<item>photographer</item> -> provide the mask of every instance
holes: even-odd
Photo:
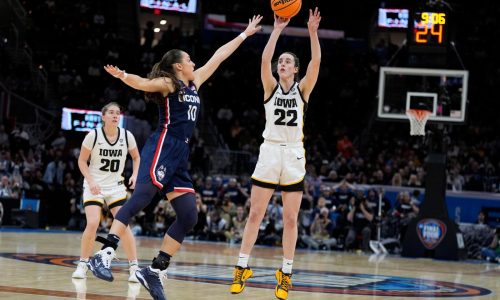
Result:
[[[175,213],[171,206],[165,198],[164,198],[159,201],[154,210],[153,213],[154,218],[149,233],[154,236],[163,236],[167,228],[172,224],[175,219]]]
[[[328,208],[324,207],[320,209],[320,213],[316,215],[314,220],[311,226],[311,236],[303,235],[302,240],[307,244],[309,249],[320,249],[331,250],[332,247],[336,245],[337,241],[335,238],[331,237],[331,234],[334,228],[334,222],[333,224],[329,217],[330,212]]]
[[[227,196],[230,198],[231,202],[232,202],[237,206],[241,205],[245,205],[246,202],[249,197],[249,196],[236,180],[236,178],[230,178],[228,182],[223,188],[221,192],[222,195]]]
[[[227,225],[228,225],[225,219],[221,217],[220,212],[216,209],[212,210],[207,218],[207,223],[206,234],[208,241],[226,241],[226,237]]]
[[[352,224],[349,227],[348,233],[346,239],[346,249],[352,249],[354,246],[356,241],[356,237],[361,234],[362,236],[362,250],[365,252],[370,252],[369,243],[371,236],[372,229],[371,229],[374,216],[372,209],[369,207],[367,199],[363,196],[357,197],[352,197],[350,201],[350,210],[347,215],[347,220]]]

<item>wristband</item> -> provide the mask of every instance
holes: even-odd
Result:
[[[124,70],[123,72],[123,77],[119,77],[121,76],[119,74],[115,75],[112,75],[116,78],[121,79],[126,79],[128,75]]]
[[[239,34],[239,37],[241,37],[243,41],[247,38],[247,36],[245,32],[243,32]]]

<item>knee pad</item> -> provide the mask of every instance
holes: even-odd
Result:
[[[196,206],[196,199],[194,194],[190,193],[186,193],[178,197],[171,201],[171,205],[176,213],[176,218],[175,222],[171,225],[167,232],[168,235],[180,243],[182,242],[186,234],[188,233],[193,229],[197,222],[198,216],[198,212]]]
[[[189,233],[194,227],[197,223],[198,219],[198,213],[196,209],[196,207],[193,211],[192,209],[189,214],[183,218],[182,223],[186,233]]]

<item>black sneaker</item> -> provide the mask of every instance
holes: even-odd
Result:
[[[161,280],[161,271],[158,269],[152,269],[151,267],[142,268],[137,270],[135,274],[140,283],[147,289],[154,300],[166,300],[163,288],[163,284]]]
[[[108,247],[99,251],[89,260],[88,265],[93,274],[98,278],[111,282],[114,280],[111,270],[111,262],[116,256],[114,249],[112,247]]]

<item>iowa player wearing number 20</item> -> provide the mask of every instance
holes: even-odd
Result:
[[[255,15],[250,21],[245,31],[217,49],[205,65],[197,69],[187,52],[176,49],[169,50],[153,68],[147,79],[128,73],[114,66],[108,65],[104,69],[113,76],[120,79],[130,87],[146,92],[146,99],[157,103],[159,111],[159,127],[149,138],[141,152],[141,161],[136,187],[132,196],[118,213],[106,238],[98,238],[103,244],[103,248],[89,262],[94,275],[102,279],[112,281],[112,276],[109,263],[131,217],[148,205],[156,194],[167,197],[176,214],[176,219],[166,232],[159,252],[149,267],[142,268],[136,272],[137,278],[154,299],[161,300],[166,299],[161,279],[164,277],[172,256],[179,250],[185,236],[196,224],[198,214],[193,186],[188,170],[189,140],[193,133],[200,110],[201,101],[197,91],[202,85],[217,69],[242,43],[249,36],[260,30],[259,22],[263,18]]]
[[[238,261],[233,272],[233,282],[230,288],[231,293],[236,294],[241,293],[245,286],[245,281],[252,276],[252,271],[248,266],[249,256],[257,237],[260,224],[266,212],[269,201],[278,185],[281,189],[283,204],[283,266],[275,272],[277,283],[275,290],[275,296],[279,299],[286,299],[291,286],[292,266],[297,238],[297,221],[303,190],[303,182],[305,174],[305,151],[303,145],[303,133],[304,115],[310,95],[316,83],[320,67],[321,53],[317,31],[321,18],[317,7],[314,12],[309,10],[308,30],[310,35],[311,51],[311,59],[308,65],[305,77],[298,81],[299,61],[295,54],[288,52],[284,52],[279,56],[277,65],[278,81],[273,76],[271,62],[279,35],[289,22],[289,19],[283,19],[275,16],[274,28],[262,55],[261,70],[261,78],[264,89],[264,103],[266,119],[265,129],[263,135],[264,141],[260,148],[260,153],[256,167],[252,177],[251,203],[249,216],[245,228]]]
[[[86,278],[89,258],[93,251],[94,243],[101,216],[102,205],[107,205],[114,217],[125,202],[127,194],[122,175],[128,152],[133,160],[133,172],[129,182],[130,187],[134,189],[140,162],[140,157],[134,137],[129,131],[118,127],[118,123],[121,113],[118,103],[110,102],[102,108],[102,116],[103,126],[88,133],[83,141],[78,162],[81,171],[84,177],[83,202],[87,224],[82,236],[81,245],[80,261],[72,277],[81,279]],[[134,272],[138,269],[135,240],[128,226],[124,236],[124,249],[129,261],[129,281],[138,282]]]

